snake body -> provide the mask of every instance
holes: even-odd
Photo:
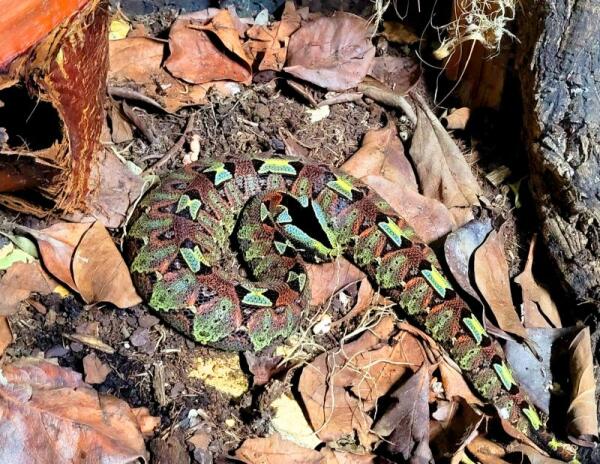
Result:
[[[259,157],[251,159],[208,160],[189,165],[169,175],[143,199],[126,242],[133,279],[142,297],[169,323],[195,341],[223,349],[260,351],[285,339],[292,333],[306,308],[309,284],[304,261],[322,262],[344,255],[366,272],[372,281],[417,325],[422,328],[449,353],[482,398],[495,405],[500,415],[514,427],[560,457],[570,457],[565,449],[545,428],[535,408],[514,380],[501,347],[486,331],[481,322],[458,295],[444,275],[432,250],[418,238],[413,229],[377,194],[354,178],[320,164],[279,157]],[[223,264],[236,248],[246,269],[227,269]]]

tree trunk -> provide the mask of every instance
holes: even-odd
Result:
[[[523,118],[531,175],[531,187],[544,240],[564,284],[579,304],[590,303],[600,309],[600,40],[600,3],[595,0],[526,0],[521,3],[517,16],[519,23],[517,55],[517,70],[519,74],[523,99]]]

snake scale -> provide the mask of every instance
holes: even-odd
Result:
[[[359,266],[382,291],[401,308],[409,319],[422,328],[447,351],[482,398],[494,405],[502,417],[545,449],[563,459],[573,459],[573,448],[555,439],[545,428],[535,408],[514,380],[499,343],[490,337],[479,320],[444,277],[433,251],[419,239],[413,229],[377,194],[354,178],[320,164],[303,162],[282,157],[256,157],[252,159],[235,158],[201,161],[172,172],[142,200],[125,244],[134,283],[142,296],[164,320],[195,341],[222,349],[260,351],[285,339],[293,332],[307,306],[309,287],[304,261],[321,262],[343,255]],[[223,262],[236,252],[247,270],[226,271]]]

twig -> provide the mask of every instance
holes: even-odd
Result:
[[[397,108],[403,111],[414,126],[417,122],[417,116],[409,102],[401,95],[393,91],[371,83],[367,81],[359,84],[357,89],[367,97],[371,98],[379,103]]]
[[[287,81],[288,86],[296,92],[306,100],[311,106],[316,107],[318,106],[317,102],[307,89],[302,85],[293,81]]]
[[[136,113],[133,108],[128,105],[124,100],[122,106],[123,112],[128,118],[142,133],[147,140],[152,144],[156,143],[156,137],[151,129]]]
[[[109,86],[108,91],[109,95],[113,96],[132,100],[136,100],[141,102],[146,103],[163,111],[166,112],[165,108],[164,108],[155,100],[139,92],[129,88]]]
[[[194,122],[194,112],[189,117],[185,128],[181,136],[173,146],[169,150],[165,155],[154,164],[147,168],[142,172],[142,175],[155,171],[167,163],[176,153],[180,151],[183,146],[184,145],[187,133],[192,129]]]
[[[348,93],[343,93],[326,99],[318,103],[316,107],[328,106],[336,104],[351,102],[360,100],[364,95],[360,92],[350,92]]]

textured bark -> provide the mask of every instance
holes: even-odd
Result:
[[[600,3],[595,0],[524,0],[517,16],[519,20],[518,36],[521,42],[517,49],[517,67],[521,83],[525,132],[531,172],[531,186],[545,243],[566,287],[577,297],[577,303],[591,303],[600,309],[600,41]]]

